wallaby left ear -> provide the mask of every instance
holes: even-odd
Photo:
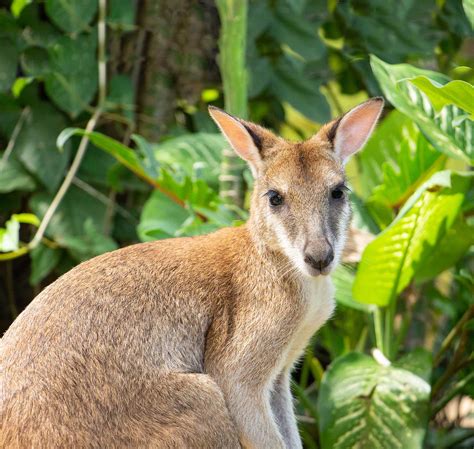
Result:
[[[344,115],[339,121],[335,123],[336,129],[332,131],[334,138],[333,142],[334,146],[334,150],[339,157],[345,162],[350,156],[362,148],[372,133],[383,109],[384,105],[384,101],[382,97],[375,97],[365,102],[354,108]]]

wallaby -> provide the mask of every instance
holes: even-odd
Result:
[[[62,448],[294,449],[302,447],[293,410],[290,382],[290,372],[313,334],[334,312],[333,288],[329,274],[339,261],[351,215],[343,163],[367,141],[383,109],[383,99],[374,98],[356,107],[341,118],[324,125],[316,135],[304,142],[292,143],[255,124],[234,117],[212,106],[209,112],[232,147],[249,164],[255,178],[250,217],[244,226],[223,229],[205,236],[164,240],[131,246],[96,257],[75,267],[41,292],[11,326],[0,342],[0,448]]]

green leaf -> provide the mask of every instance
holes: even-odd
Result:
[[[280,3],[276,9],[274,19],[270,28],[270,32],[275,39],[285,46],[289,46],[291,50],[301,56],[304,60],[309,61],[319,60],[325,55],[326,49],[316,32],[316,27],[304,17],[294,14],[288,4]]]
[[[470,114],[470,120],[474,119],[474,86],[467,82],[466,81],[458,80],[451,81],[443,85],[425,76],[417,76],[417,77],[407,79],[420,90],[426,94],[435,110],[439,113],[445,105],[454,105],[462,109]]]
[[[60,39],[49,49],[51,72],[46,76],[45,81],[46,92],[56,105],[73,116],[75,116],[87,107],[96,93],[98,84],[97,77],[96,40],[95,35],[85,35],[81,34],[75,38],[64,36]]]
[[[143,207],[139,226],[138,227],[138,234],[141,241],[148,241],[165,238],[173,237],[189,217],[189,211],[181,207],[159,191],[154,191]]]
[[[6,223],[4,228],[0,228],[0,252],[8,252],[17,250],[19,247],[19,235],[20,225],[18,221],[12,217]]]
[[[155,157],[158,162],[172,168],[177,173],[181,172],[192,178],[200,178],[204,180],[209,184],[217,188],[223,149],[227,146],[224,137],[219,133],[194,133],[175,137],[153,146]]]
[[[357,156],[357,162],[359,173],[358,177],[361,184],[363,197],[368,199],[375,196],[384,198],[393,205],[399,202],[412,188],[421,179],[439,157],[438,153],[427,143],[414,123],[405,115],[396,110],[389,113],[376,129],[364,148]]]
[[[436,250],[439,243],[453,223],[461,207],[464,197],[464,193],[469,184],[469,178],[465,176],[459,176],[446,171],[437,173],[417,190],[404,205],[395,221],[367,246],[362,257],[353,287],[353,295],[356,300],[365,303],[386,306],[404,289],[422,266]]]
[[[324,374],[318,399],[318,415],[322,449],[421,449],[428,421],[429,410],[430,384],[422,378],[406,369],[395,366],[382,366],[369,356],[357,353],[350,353],[336,360]]]
[[[28,174],[16,160],[11,158],[6,161],[0,161],[0,193],[5,193],[17,190],[28,191],[33,191],[36,186],[34,179]]]
[[[142,163],[136,152],[119,142],[98,132],[94,132],[88,133],[84,130],[79,128],[65,128],[59,135],[56,142],[59,149],[62,149],[66,143],[72,136],[77,135],[83,136],[87,134],[90,140],[94,145],[112,155],[117,160],[140,177],[146,180],[150,179],[147,174],[145,168]]]
[[[445,235],[438,244],[436,249],[418,269],[415,277],[417,281],[421,282],[432,279],[442,272],[454,266],[459,259],[465,254],[474,243],[474,226],[467,223],[464,218],[460,215],[449,229]]]
[[[355,277],[355,270],[344,266],[339,266],[333,273],[331,277],[333,281],[336,290],[335,297],[338,304],[341,304],[347,307],[369,313],[376,307],[355,301],[352,296],[352,289]]]
[[[31,271],[29,281],[31,285],[37,285],[55,268],[59,261],[61,256],[61,250],[51,248],[42,244],[40,244],[30,252],[31,258]]]
[[[474,28],[474,0],[463,0],[462,2],[465,13],[472,27]]]
[[[0,37],[0,46],[2,54],[0,58],[0,92],[7,91],[12,85],[16,77],[18,62],[18,51],[16,45],[12,40],[8,38]]]
[[[417,348],[399,358],[396,362],[393,363],[393,366],[404,369],[418,376],[427,382],[430,383],[432,368],[432,364],[433,360],[432,353],[423,348]]]
[[[98,231],[97,225],[92,218],[87,218],[84,223],[83,229],[83,233],[79,236],[65,235],[57,240],[61,245],[66,247],[75,260],[83,261],[101,254],[112,251],[118,248],[118,246],[114,240]]]
[[[26,74],[35,77],[39,77],[44,75],[50,71],[49,57],[49,53],[44,48],[37,46],[39,47],[30,47],[25,50],[22,54],[20,59],[22,68]]]
[[[5,252],[16,251],[19,247],[19,239],[20,223],[31,224],[35,226],[39,226],[39,219],[33,214],[27,213],[22,214],[13,214],[10,219],[6,223],[5,228],[0,228],[0,251]]]
[[[397,210],[415,190],[433,174],[435,170],[441,168],[444,157],[434,150],[413,122],[406,116],[397,111],[393,111],[386,117],[357,158],[359,170],[358,180],[367,199],[367,206],[377,223],[384,229],[393,219],[393,210]]]
[[[299,66],[289,58],[281,58],[275,67],[271,82],[271,87],[274,94],[283,101],[287,102],[303,114],[310,119],[319,123],[325,123],[330,117],[330,108],[324,96],[319,90],[319,86],[314,80],[310,81],[304,74]]]
[[[66,32],[73,33],[79,32],[85,29],[97,12],[98,0],[83,0],[79,1],[71,0],[46,0],[46,12],[55,25]]]
[[[474,160],[474,133],[471,120],[468,119],[468,114],[454,106],[444,106],[440,112],[436,114],[426,95],[406,79],[420,76],[424,76],[437,83],[444,84],[450,81],[446,76],[435,72],[419,69],[407,64],[389,65],[371,54],[371,63],[372,69],[385,95],[396,108],[414,120],[427,138],[438,151],[445,153],[449,156],[468,162]]]
[[[19,134],[16,141],[14,153],[15,157],[19,159],[26,169],[34,175],[46,188],[49,192],[54,192],[62,178],[69,158],[69,151],[59,152],[56,147],[56,137],[66,125],[65,119],[55,108],[48,104],[42,102],[31,107]]]
[[[135,29],[135,5],[133,0],[110,0],[109,3],[107,19],[107,23],[111,28],[119,30],[130,31]]]
[[[50,222],[46,231],[46,235],[53,240],[68,249],[76,260],[81,261],[114,248],[116,243],[99,231],[103,228],[106,215],[106,208],[102,202],[73,185],[70,187]],[[38,193],[30,199],[30,207],[38,217],[43,217],[54,196],[43,193]]]

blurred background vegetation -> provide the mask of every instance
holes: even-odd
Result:
[[[474,446],[472,398],[474,391],[473,356],[474,306],[473,294],[474,192],[471,175],[474,156],[473,114],[474,2],[470,0],[148,0],[0,0],[0,326],[2,333],[42,288],[83,260],[134,242],[202,233],[245,222],[252,179],[244,164],[230,151],[206,112],[210,103],[275,130],[288,139],[307,139],[324,123],[373,95],[384,95],[388,102],[385,118],[364,151],[348,165],[354,207],[353,229],[343,265],[335,274],[338,306],[336,316],[318,333],[293,379],[301,431],[306,448],[465,448]]]

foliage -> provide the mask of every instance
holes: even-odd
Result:
[[[248,216],[249,173],[238,168],[239,182],[246,195],[243,204],[224,202],[219,178],[227,161],[226,145],[205,111],[209,103],[233,108],[289,138],[306,138],[327,120],[372,95],[382,93],[392,106],[362,153],[347,165],[354,201],[354,226],[374,235],[357,262],[346,263],[333,274],[339,311],[312,343],[294,377],[294,389],[306,448],[352,447],[460,448],[472,446],[473,436],[460,420],[448,421],[445,408],[453,398],[472,395],[472,356],[474,211],[472,166],[474,155],[472,68],[468,49],[472,42],[473,3],[468,0],[403,0],[394,5],[383,0],[324,1],[320,0],[248,0],[247,24],[241,9],[238,23],[229,24],[231,1],[218,0],[222,26],[219,57],[206,62],[209,67],[219,63],[224,84],[210,83],[193,104],[182,91],[172,111],[176,119],[155,142],[135,133],[140,119],[154,123],[137,95],[137,83],[151,76],[142,31],[143,4],[110,0],[107,11],[107,84],[99,86],[100,23],[97,1],[0,1],[0,159],[0,274],[11,288],[0,289],[0,317],[3,328],[47,284],[79,262],[131,242],[200,234],[242,223]],[[31,245],[83,142],[87,142],[87,152],[37,245]]]

